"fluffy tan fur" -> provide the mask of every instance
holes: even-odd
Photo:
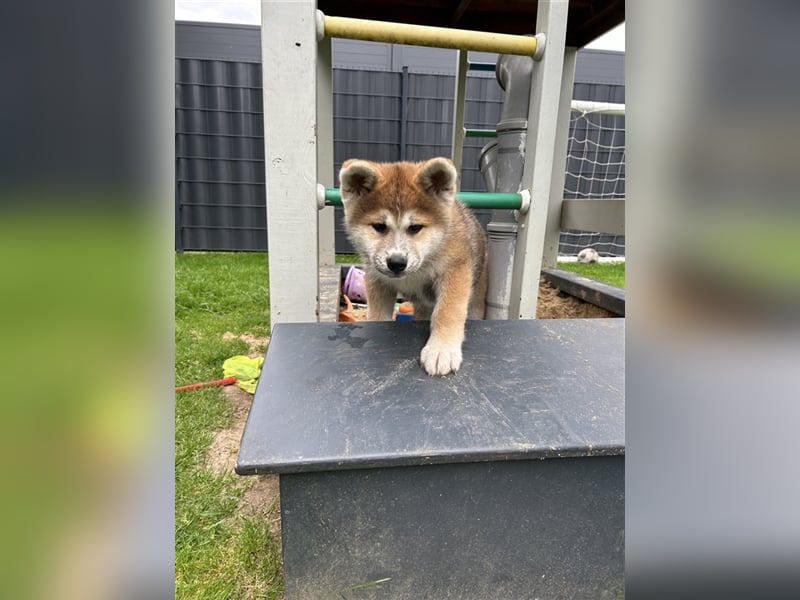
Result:
[[[456,200],[457,172],[451,161],[444,158],[436,158],[420,163],[381,163],[352,159],[343,164],[340,174],[340,184],[348,234],[365,264],[368,313],[368,320],[390,320],[397,295],[414,303],[416,320],[430,320],[430,336],[421,353],[421,362],[428,375],[443,375],[457,371],[461,365],[465,320],[484,318],[487,277],[486,241],[482,228],[469,209]]]

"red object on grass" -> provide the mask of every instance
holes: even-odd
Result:
[[[220,379],[206,382],[197,383],[176,387],[175,392],[195,389],[206,386],[217,385],[222,385],[222,386],[234,384],[236,381],[236,376],[231,376]]]

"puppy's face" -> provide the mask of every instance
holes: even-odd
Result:
[[[345,162],[340,173],[340,182],[346,225],[350,238],[364,261],[375,267],[380,273],[389,278],[399,278],[411,275],[420,270],[442,245],[450,219],[450,208],[455,199],[457,173],[450,160],[438,158],[420,164],[404,163],[383,164],[360,160],[350,160]]]

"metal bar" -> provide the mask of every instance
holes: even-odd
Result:
[[[433,47],[532,56],[536,53],[538,43],[535,37],[456,29],[395,23],[329,16],[318,13],[322,18],[324,36],[360,40]]]
[[[518,193],[482,192],[457,192],[456,198],[471,208],[500,209],[518,210],[522,208],[522,194]]]
[[[457,58],[454,97],[454,101],[452,133],[451,156],[458,172],[461,173],[462,160],[463,154],[463,142],[465,135],[464,126],[466,86],[466,82],[468,61],[468,52],[464,50],[458,50]]]
[[[465,129],[465,137],[472,138],[497,138],[497,131],[488,129]]]
[[[519,210],[522,206],[523,195],[519,193],[500,193],[478,192],[456,192],[456,198],[471,208],[481,208],[500,209]],[[336,188],[326,188],[324,193],[325,199],[325,204],[329,206],[342,206],[340,190]]]
[[[400,128],[400,138],[399,159],[402,161],[406,160],[407,150],[406,152],[407,142],[408,118],[408,101],[409,75],[408,66],[403,66],[401,73],[401,85]]]

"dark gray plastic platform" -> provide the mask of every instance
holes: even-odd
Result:
[[[588,319],[584,320],[469,321],[461,372],[440,379],[426,376],[417,357],[428,336],[428,323],[355,323],[280,324],[275,327],[244,434],[236,468],[238,474],[280,473],[286,599],[331,597],[362,598],[614,598],[623,595],[624,495],[624,319]]]

